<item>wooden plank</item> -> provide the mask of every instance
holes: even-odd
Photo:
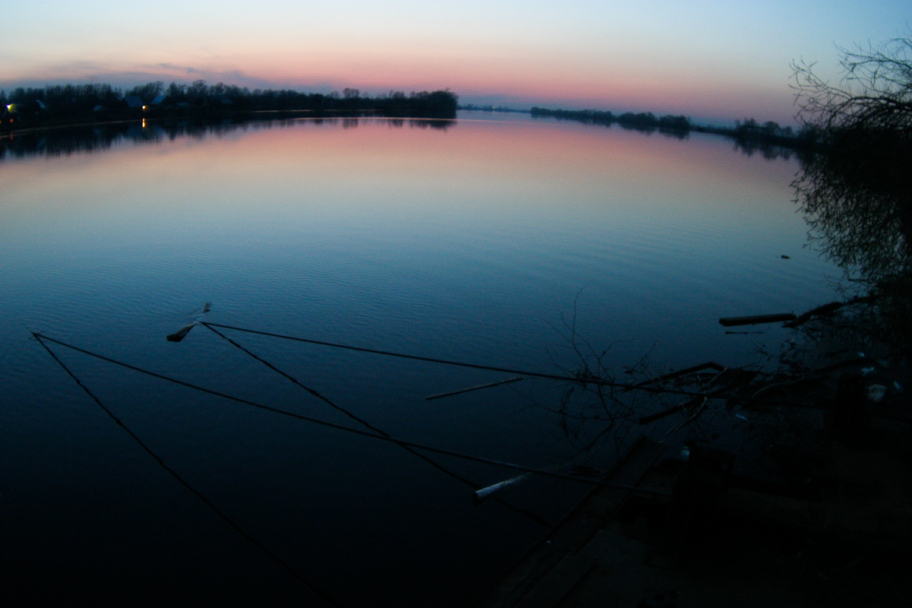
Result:
[[[778,314],[759,315],[739,317],[721,318],[719,320],[720,324],[727,327],[731,326],[750,325],[779,322],[792,321],[796,319],[796,315],[789,313],[782,313]]]
[[[748,317],[724,317],[718,321],[726,327],[731,327],[737,325],[757,325],[761,323],[777,323],[780,321],[794,321],[797,317],[789,312],[772,315],[755,315]]]
[[[596,487],[585,496],[550,533],[543,538],[524,555],[480,605],[489,608],[501,608],[542,605],[521,603],[539,601],[534,597],[541,594],[543,602],[572,589],[571,578],[577,582],[589,572],[595,563],[590,555],[575,555],[592,540],[631,491],[616,488]],[[602,481],[636,487],[665,451],[665,446],[642,436],[604,477]],[[562,570],[550,575],[563,562]],[[555,589],[547,588],[550,583],[557,585]],[[577,556],[565,562],[569,556]]]
[[[543,577],[516,606],[516,608],[555,608],[598,563],[595,559],[573,555],[568,555]]]

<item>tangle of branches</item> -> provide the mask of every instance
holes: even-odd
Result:
[[[803,61],[792,63],[799,110],[798,117],[805,126],[815,127],[829,132],[846,129],[884,130],[908,134],[912,126],[912,38],[897,38],[879,47],[857,47],[853,50],[842,50],[840,64],[845,74],[838,85],[832,85],[814,73],[814,65]]]

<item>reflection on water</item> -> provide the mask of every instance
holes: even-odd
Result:
[[[734,140],[733,147],[748,156],[759,155],[768,160],[779,159],[787,160],[796,159],[803,162],[808,153],[796,149],[775,145],[771,143],[763,141],[746,140]]]
[[[876,300],[887,326],[879,329],[881,338],[908,345],[912,336],[912,307],[908,294],[912,293],[912,252],[909,245],[912,234],[912,178],[908,169],[911,162],[909,145],[904,134],[857,131],[834,133],[834,140],[825,153],[806,159],[795,185],[798,201],[807,218],[817,248],[845,270],[846,274],[866,287]]]
[[[449,123],[371,119],[273,122],[240,125],[83,131],[86,154],[63,140],[8,141],[0,172],[0,305],[8,322],[1,327],[0,367],[5,373],[0,420],[0,519],[5,527],[1,566],[9,579],[52,599],[83,597],[109,605],[140,595],[152,603],[199,600],[278,604],[307,602],[314,598],[192,497],[99,410],[30,337],[33,330],[164,375],[309,417],[349,426],[356,418],[399,439],[543,468],[571,461],[605,466],[614,454],[576,455],[580,446],[545,406],[559,403],[564,386],[536,378],[430,401],[425,397],[506,379],[502,373],[451,368],[240,334],[231,338],[342,409],[332,407],[201,326],[176,343],[164,339],[194,319],[204,302],[213,302],[207,320],[331,342],[544,372],[573,367],[577,360],[563,338],[564,320],[575,316],[575,328],[616,371],[648,354],[657,369],[679,368],[715,359],[729,365],[755,364],[790,334],[776,327],[759,336],[724,335],[718,317],[807,309],[832,299],[830,280],[839,270],[803,247],[807,227],[791,203],[796,162],[744,156],[720,140],[694,134],[685,140],[565,123],[466,118]],[[514,475],[486,465],[439,458],[450,475],[403,449],[218,399],[61,349],[59,357],[152,451],[296,572],[304,572],[343,604],[466,605],[543,531],[539,520],[557,521],[582,490],[576,485],[535,477],[476,507],[464,479],[483,487]]]
[[[144,143],[155,143],[180,137],[202,138],[208,136],[218,137],[240,130],[287,127],[302,119],[286,118],[243,122],[203,123],[182,122],[178,123],[157,123],[144,120],[140,123],[132,121],[56,129],[30,131],[0,138],[0,161],[6,158],[22,158],[32,156],[54,156],[105,150],[121,142]],[[456,124],[456,120],[442,119],[389,119],[388,126],[395,128],[409,127],[446,130]],[[356,117],[306,119],[311,123],[333,125],[341,123],[344,128],[357,127],[361,118]]]

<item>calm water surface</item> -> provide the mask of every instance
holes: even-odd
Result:
[[[660,370],[714,360],[730,365],[754,364],[789,335],[774,327],[759,335],[726,335],[718,317],[803,310],[833,299],[833,280],[841,274],[805,247],[806,226],[791,201],[796,161],[745,156],[724,139],[696,136],[683,140],[601,127],[517,118],[482,120],[469,112],[446,129],[374,119],[264,125],[142,142],[125,139],[103,150],[65,155],[7,156],[0,162],[0,375],[0,521],[4,588],[34,599],[87,598],[97,604],[188,603],[199,600],[270,604],[316,602],[315,595],[191,494],[104,413],[30,335],[31,330],[173,377],[275,407],[358,428],[354,422],[200,326],[178,345],[163,339],[192,319],[203,302],[213,302],[209,321],[379,349],[550,372],[576,364],[567,346],[565,320],[596,349],[611,347],[609,361],[619,369],[647,355]],[[466,605],[496,577],[580,496],[582,486],[533,480],[501,494],[506,503],[471,504],[471,487],[393,444],[349,435],[182,388],[52,345],[63,362],[138,438],[244,531],[342,605]],[[368,423],[394,437],[543,468],[560,463],[579,450],[546,407],[556,406],[561,386],[534,379],[433,402],[424,396],[506,378],[504,374],[458,369],[231,333],[230,337]],[[435,463],[479,486],[512,476],[511,472],[438,455]]]

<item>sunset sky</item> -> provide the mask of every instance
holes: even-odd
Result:
[[[149,4],[106,0],[9,2],[3,11],[0,41],[0,89],[63,83],[105,82],[124,87],[155,80],[186,83],[199,79],[254,88],[286,88],[323,93],[351,86],[371,95],[392,89],[410,91],[448,88],[459,94],[461,103],[493,103],[524,109],[532,106],[646,111],[685,114],[696,119],[728,121],[749,116],[791,124],[795,112],[790,63],[795,60],[817,62],[817,72],[837,80],[838,49],[909,36],[912,14],[907,0],[842,0],[730,2],[644,0],[615,2],[586,0],[545,1],[473,0],[443,4],[417,0],[308,2],[277,0],[232,3],[209,0],[161,0]]]

